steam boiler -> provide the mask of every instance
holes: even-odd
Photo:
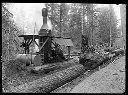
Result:
[[[32,64],[35,66],[39,66],[51,63],[60,62],[65,61],[66,59],[64,55],[62,50],[61,49],[59,44],[53,41],[53,38],[57,38],[59,37],[52,36],[51,31],[48,27],[47,20],[48,12],[46,8],[43,8],[42,10],[43,22],[43,26],[42,24],[40,31],[39,29],[38,35],[21,35],[18,37],[23,37],[24,39],[23,44],[22,42],[21,47],[23,47],[25,52],[25,54],[19,54],[17,55],[15,60],[25,63],[25,66],[28,66]],[[36,42],[35,43],[39,48],[39,52],[38,52],[35,54],[29,54],[29,47],[32,42]],[[34,40],[38,38],[39,44]]]

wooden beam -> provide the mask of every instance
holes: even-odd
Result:
[[[29,39],[28,45],[30,45],[32,43],[33,39],[31,39],[31,42]]]
[[[26,55],[26,50],[27,52],[26,47],[26,39],[24,39],[25,41],[25,48],[24,49]]]
[[[28,44],[31,39],[26,39],[26,43]]]
[[[39,47],[38,43],[34,40],[35,44]]]
[[[48,37],[43,44],[39,50],[39,52],[40,52],[42,48],[43,48],[47,41],[48,41],[49,37]]]
[[[70,59],[70,46],[66,46],[68,47],[68,56]]]

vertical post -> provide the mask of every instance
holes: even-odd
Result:
[[[83,33],[83,24],[84,20],[83,22],[84,18],[84,5],[82,3],[82,35]]]
[[[109,12],[110,10],[109,14],[110,24],[109,23],[110,29],[110,47],[109,45],[110,49],[112,47],[112,43],[111,34],[111,3],[109,6]]]
[[[62,26],[61,28],[61,21],[62,23],[61,19],[62,21],[61,14],[62,16],[62,12],[61,3],[60,6],[60,38],[61,36],[62,28],[61,30]]]
[[[24,37],[25,44],[25,48],[24,49],[26,55],[26,39]]]
[[[52,28],[54,32],[54,26],[53,19],[53,15],[54,3],[52,3],[51,10],[51,19],[52,17],[51,22],[53,26]]]
[[[90,36],[89,41],[89,46],[93,45],[92,44],[92,40],[93,36],[92,35],[93,31],[92,33],[93,29],[93,8],[92,4],[87,4],[87,8],[86,6],[87,10],[87,13],[89,17],[89,25],[91,25],[91,27],[89,27],[89,38]]]
[[[93,22],[93,6],[91,6],[91,18],[92,22],[91,20],[92,32],[91,30],[92,34],[92,40],[91,47],[93,44],[93,27],[94,29]]]
[[[70,46],[66,46],[68,47],[68,58],[70,58]]]
[[[121,27],[123,39],[123,45],[125,46],[123,46],[125,50],[126,46],[126,5],[125,4],[121,4],[120,6],[120,10],[121,20]]]
[[[28,41],[26,43],[26,49],[28,55],[29,53],[29,43],[30,39],[28,39]]]
[[[29,44],[27,42],[27,54],[29,54]]]
[[[82,13],[81,11],[82,15],[81,14],[82,22],[82,29],[81,33],[82,31],[81,36],[81,52],[83,52],[82,50],[83,48],[83,44],[82,46],[83,42],[83,36],[82,38],[83,32],[83,24],[84,14],[83,10],[84,12],[84,5],[82,3]]]
[[[9,42],[10,32],[9,34],[10,30],[10,26],[9,29],[7,33],[8,35],[8,48],[7,52],[8,50],[7,57],[8,55],[7,59],[8,63],[9,61],[10,57],[9,59],[10,55],[9,52],[10,54],[9,49],[10,40]]]

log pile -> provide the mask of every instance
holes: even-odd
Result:
[[[105,63],[109,60],[114,58],[120,55],[124,55],[125,53],[126,52],[122,49],[111,50],[113,49],[110,50],[110,48],[108,53],[102,53],[100,54],[96,53],[98,54],[94,53],[88,53],[83,55],[80,59],[80,64],[84,65],[87,69],[93,69],[104,63]]]
[[[43,93],[50,92],[59,87],[60,86],[61,86],[66,83],[77,77],[85,71],[84,67],[82,66],[84,65],[79,64],[74,66],[73,66],[58,72],[52,74],[45,77],[39,79],[32,82],[27,83],[19,86],[17,87],[13,87],[9,90],[12,90],[9,92],[24,93]]]

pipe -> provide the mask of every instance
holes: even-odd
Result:
[[[42,11],[43,20],[43,24],[41,28],[42,29],[46,29],[47,31],[48,27],[47,22],[47,18],[48,12],[46,8],[43,8]]]

